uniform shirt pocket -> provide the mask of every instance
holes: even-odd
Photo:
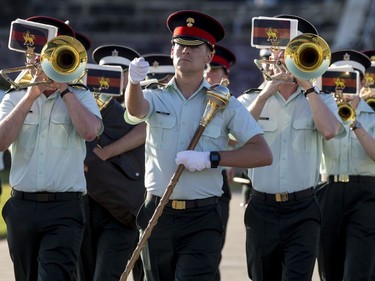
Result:
[[[298,152],[305,153],[311,152],[312,144],[313,146],[313,141],[315,138],[315,126],[312,120],[310,119],[305,119],[307,118],[303,119],[294,120],[292,124],[293,132],[292,137],[291,135],[294,150]]]
[[[150,132],[149,137],[150,135],[150,141],[156,148],[163,149],[168,149],[172,146],[172,141],[175,135],[176,118],[170,115],[154,114],[149,120],[148,124]]]
[[[351,132],[348,133],[350,133],[351,149],[351,154],[353,158],[361,159],[365,159],[368,158],[367,154],[362,146],[359,141],[355,133]]]
[[[214,123],[211,123],[207,125],[202,134],[200,142],[201,142],[202,147],[200,148],[198,144],[197,148],[198,150],[200,149],[203,151],[211,150],[220,149],[226,148],[229,140],[229,137],[225,135],[224,138],[221,134],[221,130],[222,126],[219,125]]]
[[[19,143],[21,148],[26,150],[33,149],[35,146],[38,134],[39,123],[37,114],[33,113],[29,113],[26,117],[20,134],[19,137]]]
[[[74,133],[74,128],[70,118],[68,114],[60,114],[56,113],[58,114],[52,114],[51,119],[51,126],[52,134],[50,134],[51,140],[51,145],[56,148],[67,148],[71,137],[75,132]]]

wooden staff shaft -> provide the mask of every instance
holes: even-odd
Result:
[[[171,195],[181,175],[185,168],[183,164],[180,164],[171,179],[170,182],[161,198],[159,203],[155,210],[153,215],[150,220],[139,241],[124,271],[121,276],[120,281],[126,281],[138,258],[139,258],[140,254],[151,234],[153,229],[156,225],[162,213],[165,206],[168,202]],[[203,125],[199,125],[189,145],[187,150],[193,150],[197,144],[205,128]]]

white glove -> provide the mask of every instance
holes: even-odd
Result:
[[[192,172],[195,171],[200,171],[206,168],[211,168],[211,163],[209,158],[210,152],[202,152],[190,150],[186,150],[188,151],[184,151],[178,152],[175,161],[177,165],[184,164],[185,168]]]
[[[137,84],[144,80],[149,70],[149,62],[145,61],[143,57],[141,57],[133,59],[129,65],[128,73],[128,77],[129,81],[133,84]]]

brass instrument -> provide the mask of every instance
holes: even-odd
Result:
[[[304,33],[295,37],[288,43],[284,52],[284,65],[279,61],[254,60],[255,63],[267,78],[267,80],[272,80],[272,77],[262,68],[262,63],[273,63],[279,68],[283,67],[294,76],[300,79],[311,80],[321,76],[329,67],[331,60],[331,51],[325,40],[319,36],[311,33]],[[272,47],[270,52],[273,52]]]
[[[355,110],[349,103],[342,101],[337,104],[338,108],[338,114],[341,118],[343,122],[345,125],[349,125],[353,122],[354,122],[356,118],[356,114]]]
[[[336,87],[336,91],[335,92],[334,97],[337,103],[338,109],[338,114],[342,120],[344,124],[345,125],[349,125],[356,120],[356,112],[354,108],[349,103],[344,100],[342,92],[343,88]]]
[[[108,105],[113,98],[113,96],[111,95],[107,95],[98,93],[94,93],[94,96],[100,111],[104,110]]]
[[[375,108],[375,97],[369,97],[365,99],[365,101],[370,107]]]
[[[12,87],[18,90],[19,89],[40,84],[51,83],[50,81],[31,82],[33,74],[31,70],[36,70],[39,68],[39,64],[48,78],[54,81],[62,83],[70,83],[78,80],[83,76],[87,62],[87,53],[83,45],[76,39],[70,36],[57,36],[48,41],[43,48],[40,55],[40,63],[27,63],[26,66],[0,70],[0,74],[10,83]],[[21,72],[15,80],[12,80],[7,74],[15,72]],[[25,55],[29,58],[36,55],[28,53]]]

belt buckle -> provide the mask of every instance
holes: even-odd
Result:
[[[182,210],[186,209],[186,201],[174,200],[172,200],[172,207],[173,209]]]
[[[337,182],[342,182],[346,183],[349,182],[349,175],[345,174],[341,174],[337,176],[336,174],[334,177],[334,181]]]
[[[282,193],[279,193],[275,194],[276,203],[277,202],[283,202],[288,201],[288,193],[286,192]]]

